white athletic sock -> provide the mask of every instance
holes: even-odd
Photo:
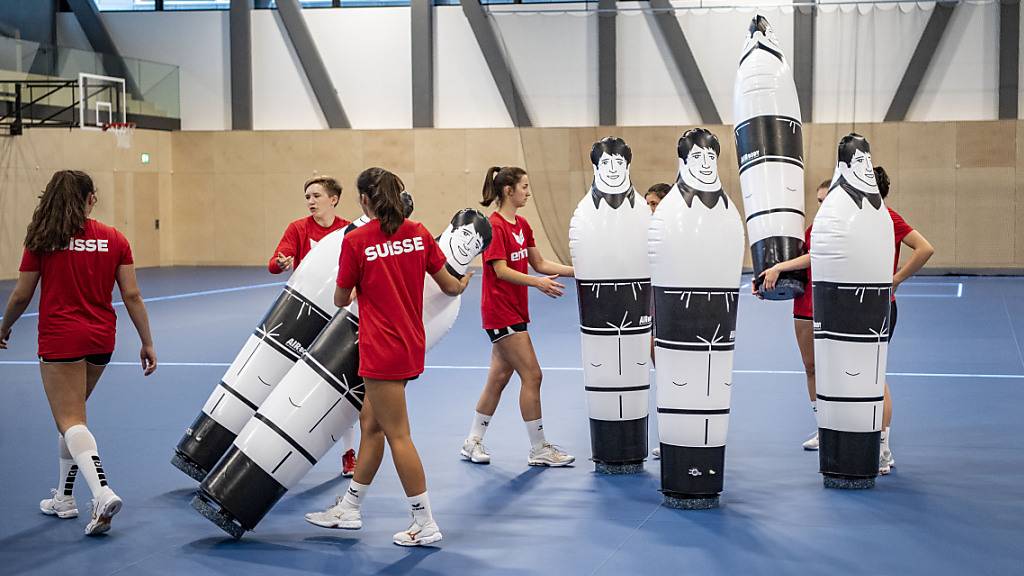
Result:
[[[78,468],[72,456],[62,435],[58,435],[58,439],[60,470],[60,474],[57,486],[58,490],[63,497],[69,497],[73,495],[73,489],[75,478],[78,472]]]
[[[94,498],[98,498],[101,493],[109,488],[99,455],[94,437],[85,425],[75,425],[65,431],[64,436],[68,450],[78,467],[81,474],[85,477]]]
[[[492,415],[486,415],[475,411],[473,422],[469,434],[469,438],[477,438],[482,440],[488,428]]]
[[[355,438],[355,429],[354,425],[346,430],[341,436],[342,452],[343,453],[347,452],[350,449],[356,449]]]
[[[533,449],[539,449],[546,441],[543,429],[542,419],[537,419],[537,420],[525,422],[527,429],[531,446]]]
[[[883,451],[889,449],[890,431],[890,427],[886,427],[882,429],[880,439],[881,437],[881,446]]]
[[[431,508],[429,500],[428,494],[426,491],[421,494],[416,496],[408,497],[413,518],[421,527],[433,521]]]
[[[362,499],[364,498],[369,487],[369,485],[363,485],[353,480],[350,483],[342,502],[344,507],[358,509],[360,508]]]

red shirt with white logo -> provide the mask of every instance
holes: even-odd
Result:
[[[351,222],[337,216],[332,224],[328,227],[319,226],[312,215],[291,222],[288,226],[268,264],[268,270],[273,274],[280,274],[284,270],[278,265],[277,260],[279,254],[294,257],[292,269],[297,268],[304,257],[311,250],[313,246],[329,233],[346,227]]]
[[[481,314],[484,329],[498,329],[530,321],[528,303],[528,287],[500,280],[497,276],[491,262],[504,259],[510,269],[526,274],[528,270],[528,249],[536,246],[532,229],[524,217],[517,215],[515,224],[510,223],[496,210],[489,218],[493,234],[492,241],[483,255],[484,265],[482,289]]]
[[[898,268],[902,241],[915,230],[895,211],[887,207],[893,222],[895,246],[895,256],[893,269],[894,275]],[[809,318],[813,317],[813,300],[811,294],[811,269],[807,268],[807,283],[804,295],[794,300],[793,315]],[[810,243],[811,227],[808,227],[805,233],[805,253],[809,253]],[[891,301],[896,301],[895,290],[891,297]]]
[[[115,347],[116,317],[112,304],[112,292],[119,266],[133,264],[133,256],[127,239],[117,229],[87,218],[82,232],[72,238],[67,248],[53,252],[31,252],[25,249],[19,270],[23,272],[39,272],[41,285],[38,331],[38,356],[57,359],[111,353]]]
[[[445,266],[446,258],[429,231],[419,222],[406,219],[394,234],[385,236],[379,221],[375,219],[346,235],[341,249],[337,285],[343,288],[355,288],[358,292],[360,377],[384,380],[406,380],[424,372],[425,338],[422,315],[425,273],[433,275]]]

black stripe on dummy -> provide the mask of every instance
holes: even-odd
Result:
[[[803,168],[802,123],[794,118],[783,116],[757,116],[746,121],[737,126],[734,131],[736,142],[739,170],[741,174],[749,168],[765,162],[781,162],[793,164]]]
[[[725,447],[696,447],[678,446],[661,443],[661,490],[664,494],[679,498],[705,498],[717,496],[723,489]]]
[[[217,503],[223,511],[234,517],[245,530],[252,530],[274,505],[287,492],[284,487],[240,450],[233,445],[230,450],[200,485],[200,491],[202,496]]]
[[[804,240],[787,236],[776,236],[763,239],[754,243],[751,247],[752,266],[754,271],[754,288],[760,291],[763,279],[759,277],[761,272],[779,263],[787,261],[802,255],[804,251]],[[786,300],[799,297],[804,294],[806,281],[806,273],[803,269],[781,273],[775,289],[771,292],[762,292],[765,298],[771,300]],[[790,282],[780,282],[783,280],[790,280]]]
[[[820,444],[819,455],[819,466],[822,474],[844,478],[872,478],[877,477],[880,447],[880,431],[872,432],[844,432],[821,428],[818,431]]]
[[[288,349],[296,358],[300,357],[328,323],[330,316],[312,302],[287,286],[263,318],[256,332],[257,336]]]
[[[186,431],[176,447],[176,457],[172,462],[182,460],[188,464],[184,468],[175,463],[175,465],[194,478],[201,481],[217,463],[224,454],[230,447],[236,435],[216,421],[204,412],[200,413]]]
[[[335,316],[308,350],[305,361],[317,374],[350,402],[357,410],[361,410],[365,393],[362,379],[358,374],[359,365],[358,342],[358,318],[343,308]]]
[[[889,317],[892,288],[890,284],[842,284],[814,280],[813,285],[814,325],[814,338],[860,342],[887,342],[889,338]]]
[[[611,421],[590,419],[590,434],[592,446],[592,460],[606,464],[626,464],[640,462],[646,458],[648,451],[648,416],[633,420],[619,420]]]
[[[734,349],[739,289],[675,287],[654,286],[654,292],[657,321],[655,325],[655,346],[668,349],[697,350],[707,351],[710,345],[712,350],[725,351]]]
[[[644,279],[598,280],[577,280],[581,330],[585,334],[614,336],[649,333],[651,329],[650,295],[651,285],[649,277]]]

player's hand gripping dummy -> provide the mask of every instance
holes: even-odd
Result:
[[[813,271],[814,347],[816,370],[820,468],[826,487],[851,488],[872,488],[878,471],[879,449],[888,340],[890,303],[894,254],[894,237],[892,220],[876,187],[869,144],[861,135],[851,134],[841,140],[838,147],[838,160],[830,191],[815,216],[811,237],[811,267]]]
[[[176,449],[172,464],[198,481],[202,481],[231,445],[236,436],[271,392],[326,326],[337,310],[333,301],[340,251],[344,235],[368,221],[367,216],[361,216],[344,229],[329,234],[316,244],[289,279],[285,287],[229,367],[192,424],[187,428]],[[414,207],[413,196],[404,190],[402,196],[408,218]]]
[[[621,138],[607,137],[594,144],[591,153],[594,175],[592,186],[579,203],[570,222],[569,243],[577,284],[585,387],[589,412],[592,454],[597,471],[605,473],[640,473],[647,453],[651,315],[650,308],[650,269],[647,254],[647,232],[651,210],[633,188],[629,174],[632,152]]]
[[[357,422],[365,394],[362,380],[358,374],[358,301],[339,311],[245,426],[226,455],[203,482],[192,504],[200,513],[236,538],[253,529],[281,497],[298,483],[346,430]],[[492,238],[489,220],[477,210],[463,209],[456,214],[438,242],[447,259],[448,271],[457,277],[465,275],[471,261],[482,253]],[[424,296],[424,323],[427,351],[446,334],[457,316],[460,298],[444,295],[428,278]]]
[[[756,288],[761,286],[760,273],[776,264],[803,254],[804,221],[804,171],[801,115],[793,75],[771,26],[763,16],[758,15],[750,22],[734,86],[735,139],[742,192]],[[782,273],[773,291],[760,291],[769,300],[793,299],[804,293],[805,275],[803,271]]]
[[[662,200],[652,218],[649,233],[649,247],[654,297],[657,406],[661,453],[662,488],[667,506],[684,508],[707,508],[717,506],[723,483],[725,446],[728,428],[738,296],[744,247],[743,227],[737,208],[721,188],[717,163],[720,147],[718,139],[705,128],[690,129],[678,140],[679,174],[673,190]]]

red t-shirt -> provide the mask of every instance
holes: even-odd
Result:
[[[894,226],[895,254],[893,273],[897,271],[900,258],[900,251],[902,242],[914,229],[896,212],[887,206]],[[794,300],[794,307],[793,312],[794,316],[803,316],[809,318],[813,316],[813,300],[811,296],[811,271],[808,267],[807,272],[808,282],[804,295]],[[810,251],[810,241],[811,227],[808,227],[805,233],[805,253]],[[895,301],[895,292],[892,293],[891,301]]]
[[[287,228],[268,264],[268,270],[273,274],[284,272],[277,263],[277,256],[281,254],[294,257],[292,269],[297,268],[304,257],[323,237],[332,232],[347,226],[351,222],[337,216],[331,226],[325,228],[319,225],[311,215],[291,222]]]
[[[492,330],[530,321],[528,303],[528,287],[500,280],[497,276],[491,262],[504,259],[509,268],[524,274],[528,272],[528,249],[536,246],[532,230],[525,218],[517,215],[515,224],[511,224],[496,211],[489,217],[493,234],[492,241],[483,254],[483,274],[481,312],[483,328]]]
[[[82,233],[73,237],[68,247],[59,251],[38,253],[25,250],[19,270],[23,272],[39,272],[41,284],[38,330],[38,355],[47,358],[72,358],[89,355],[111,353],[115,347],[116,317],[112,304],[112,292],[119,266],[133,264],[133,256],[127,239],[116,229],[91,219],[87,219]]]
[[[794,299],[793,308],[793,316],[807,319],[813,319],[813,304],[811,270],[809,266],[806,270],[807,276],[804,293],[800,296]],[[805,241],[803,254],[808,254],[810,250],[810,242],[812,226],[808,226],[805,231],[804,241]]]
[[[347,234],[340,253],[337,285],[343,288],[356,288],[358,292],[359,330],[359,376],[383,380],[406,380],[424,372],[425,338],[422,315],[425,272],[432,275],[444,267],[447,259],[429,232],[421,223],[407,219],[390,237],[385,235],[377,219]]]

